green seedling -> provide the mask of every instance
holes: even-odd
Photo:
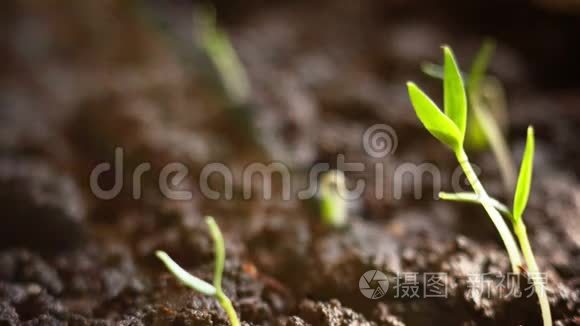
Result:
[[[467,114],[467,98],[461,74],[450,47],[443,47],[444,53],[444,112],[421,90],[412,82],[407,83],[409,94],[412,104],[419,119],[427,130],[436,138],[452,150],[474,191],[478,196],[487,213],[498,231],[507,251],[514,273],[519,273],[519,266],[522,266],[522,259],[516,242],[507,225],[479,180],[470,163],[464,148],[464,142]]]
[[[198,38],[202,47],[213,64],[216,70],[228,97],[235,105],[246,105],[250,100],[250,85],[246,71],[237,54],[226,32],[217,26],[215,9],[212,7],[200,7],[195,13],[194,19],[198,24]]]
[[[185,285],[207,296],[214,297],[225,311],[229,319],[232,326],[239,326],[240,322],[234,309],[230,299],[226,296],[222,289],[222,280],[225,258],[225,248],[223,236],[215,220],[211,217],[206,217],[206,221],[213,239],[215,248],[215,267],[214,272],[213,285],[189,273],[181,267],[166,253],[162,251],[157,251],[156,255],[164,264],[171,273]]]
[[[524,266],[520,254],[521,247],[529,272],[539,276],[539,270],[528,239],[525,225],[522,218],[528,199],[530,190],[533,164],[534,140],[533,129],[529,127],[526,147],[515,192],[513,209],[510,211],[507,207],[488,195],[473,170],[463,146],[465,135],[467,108],[467,100],[462,77],[451,50],[444,46],[444,113],[439,109],[435,103],[412,82],[408,83],[409,93],[413,106],[419,118],[428,131],[453,151],[475,193],[441,194],[441,199],[458,200],[480,203],[489,215],[497,229],[506,247],[514,272],[518,273],[520,268]],[[532,279],[539,299],[544,325],[552,325],[550,309],[543,283],[537,278]],[[510,231],[501,216],[500,212],[506,214],[512,222],[515,234],[518,238],[520,247],[518,248]],[[476,86],[479,80],[472,78],[471,84]],[[483,74],[475,72],[475,77],[480,78]]]
[[[323,224],[336,228],[342,228],[347,224],[348,210],[348,202],[344,197],[346,193],[346,185],[344,173],[341,171],[333,170],[322,175],[320,185],[320,216],[321,214]]]
[[[509,153],[509,149],[498,120],[506,120],[506,111],[505,96],[502,85],[494,78],[486,76],[486,70],[495,48],[495,42],[486,39],[473,62],[469,74],[462,74],[467,77],[467,95],[470,106],[470,114],[468,114],[465,138],[465,147],[474,150],[481,150],[490,147],[498,163],[504,186],[506,195],[511,193],[515,186],[516,174],[515,166]],[[423,72],[432,77],[443,79],[443,70],[440,66],[425,62],[422,66]]]
[[[200,6],[194,13],[193,19],[196,24],[197,39],[199,46],[204,52],[214,69],[224,94],[226,108],[230,116],[240,131],[244,133],[243,138],[249,140],[264,154],[269,156],[267,144],[255,123],[255,109],[252,99],[251,84],[246,71],[226,31],[219,27],[217,23],[215,7],[209,6]]]
[[[523,213],[527,205],[532,181],[534,149],[535,145],[533,128],[529,127],[527,133],[527,138],[525,150],[522,160],[518,179],[513,201],[512,211],[505,205],[492,198],[493,205],[508,218],[512,222],[513,228],[520,245],[527,267],[528,273],[533,276],[532,281],[540,303],[544,325],[552,325],[551,311],[542,279],[537,277],[541,275],[530,242],[528,238],[525,224],[523,220]],[[473,203],[481,203],[480,198],[474,193],[460,193],[456,194],[440,193],[440,198],[448,200]]]

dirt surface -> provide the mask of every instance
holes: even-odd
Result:
[[[486,36],[494,37],[499,44],[490,69],[506,86],[509,103],[509,140],[516,162],[523,149],[525,129],[530,123],[536,127],[537,145],[534,185],[525,219],[540,268],[547,273],[548,296],[556,326],[580,324],[580,148],[577,143],[580,127],[580,15],[572,1],[461,1],[321,1],[317,2],[215,1],[219,22],[228,32],[251,80],[252,96],[248,105],[253,137],[233,115],[207,59],[191,39],[191,13],[197,6],[185,1],[42,1],[12,0],[2,4],[0,16],[0,325],[228,325],[227,318],[217,302],[179,284],[154,256],[154,250],[165,250],[188,271],[208,281],[213,277],[213,245],[203,221],[205,215],[215,216],[226,237],[227,257],[223,286],[245,325],[541,325],[536,296],[508,296],[494,288],[487,297],[473,296],[469,275],[510,272],[509,260],[491,223],[480,208],[432,200],[433,182],[422,182],[420,190],[430,195],[416,200],[414,183],[376,174],[372,167],[378,163],[391,167],[424,162],[436,163],[442,174],[443,189],[448,189],[455,164],[452,155],[421,128],[405,95],[405,81],[416,80],[437,95],[439,84],[420,74],[419,65],[425,61],[439,62],[441,44],[450,44],[465,68]],[[354,204],[347,228],[332,231],[320,224],[315,202],[304,200],[261,199],[262,186],[251,187],[252,199],[243,199],[243,180],[235,176],[232,200],[206,198],[197,182],[206,164],[219,161],[237,172],[252,162],[282,161],[292,169],[292,182],[304,184],[310,167],[325,162],[335,168],[338,154],[344,154],[347,162],[362,162],[367,171],[347,174],[348,180],[385,178],[388,185],[396,181],[401,196],[378,200],[370,192]],[[366,299],[359,289],[359,278],[370,269],[388,274],[391,285],[404,274],[445,273],[446,298],[400,298],[392,286],[380,300]],[[397,150],[379,159],[369,156],[361,145],[365,130],[375,124],[387,124],[397,132]],[[123,149],[123,172],[104,174],[98,181],[105,190],[124,180],[123,189],[110,199],[99,199],[90,188],[90,173],[100,162],[115,163],[115,148]],[[173,162],[184,163],[190,175],[173,189],[190,191],[193,195],[189,200],[169,200],[157,184],[164,167]],[[489,151],[472,154],[487,188],[504,200],[497,167]],[[150,163],[150,171],[143,174],[137,195],[131,185],[140,163]],[[515,278],[523,292],[531,286],[525,275]],[[416,285],[421,291],[429,286],[420,280]],[[220,189],[224,182],[214,182],[211,189]]]

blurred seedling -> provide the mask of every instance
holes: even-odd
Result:
[[[211,217],[206,217],[206,221],[212,238],[214,242],[215,250],[215,265],[213,281],[213,285],[189,273],[181,267],[166,253],[162,251],[157,251],[156,255],[164,264],[169,271],[179,280],[185,285],[207,296],[214,297],[225,311],[232,326],[239,326],[240,322],[230,299],[225,294],[222,289],[222,280],[225,258],[225,248],[223,236],[215,220]]]
[[[320,183],[319,200],[320,213],[323,224],[324,224],[333,228],[342,228],[348,223],[348,202],[345,197],[347,191],[345,177],[343,172],[338,170],[332,170],[322,175]]]
[[[451,49],[443,46],[444,56],[443,78],[444,90],[444,112],[439,108],[427,95],[412,82],[407,83],[410,99],[418,117],[424,126],[433,136],[452,150],[473,189],[474,194],[442,194],[441,199],[453,199],[462,198],[466,201],[479,203],[483,206],[496,228],[507,250],[512,267],[512,271],[517,274],[524,265],[516,242],[500,213],[509,211],[505,206],[489,196],[472,168],[464,148],[464,142],[466,133],[467,111],[467,98],[462,76]],[[511,220],[528,268],[529,275],[539,276],[539,271],[527,235],[522,217],[528,198],[531,185],[534,145],[533,129],[528,128],[528,139],[517,184],[514,200],[514,206],[511,212]],[[540,303],[544,325],[552,325],[550,309],[542,280],[537,277],[532,277],[533,281]]]
[[[227,96],[231,101],[237,105],[241,105],[249,103],[251,94],[249,81],[245,69],[240,60],[226,32],[217,25],[215,8],[207,6],[200,6],[194,13],[194,21],[197,27],[197,37],[199,44],[213,64],[221,81]]]
[[[224,104],[235,123],[248,139],[259,147],[263,147],[263,143],[259,137],[254,124],[254,115],[251,100],[251,87],[246,71],[237,54],[235,49],[226,32],[218,26],[215,7],[208,5],[200,5],[196,6],[192,16],[193,28],[194,48],[192,49],[190,40],[184,41],[178,28],[171,28],[172,22],[165,17],[159,14],[156,8],[157,3],[149,3],[139,1],[135,3],[137,11],[142,15],[145,20],[151,24],[164,39],[171,43],[183,66],[191,73],[198,70],[206,73],[208,79],[215,79],[220,90],[220,100],[224,100]]]
[[[237,126],[244,133],[243,137],[248,139],[261,150],[262,154],[269,156],[268,150],[268,146],[265,142],[263,137],[258,130],[255,121],[254,104],[252,103],[251,84],[247,72],[238,55],[226,31],[219,27],[216,18],[216,12],[214,7],[210,6],[199,6],[194,12],[193,20],[196,24],[196,39],[214,68],[227,101],[227,108],[230,114]]]
[[[503,133],[507,123],[507,109],[504,90],[502,85],[496,78],[486,75],[487,67],[495,49],[495,42],[491,40],[486,40],[478,52],[472,64],[468,75],[462,74],[467,80],[467,95],[471,111],[468,113],[465,137],[465,147],[469,150],[480,151],[490,147],[499,165],[506,196],[510,194],[514,188],[516,179],[516,172],[514,163],[510,155],[509,149]],[[430,63],[424,63],[422,67],[423,72],[432,77],[443,79],[443,67]]]

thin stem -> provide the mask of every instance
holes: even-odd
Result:
[[[528,273],[531,277],[540,305],[542,316],[544,326],[552,326],[552,321],[551,312],[549,303],[541,275],[527,235],[526,227],[521,218],[521,216],[514,225],[514,230],[519,241],[526,263],[528,269]]]
[[[210,234],[214,242],[215,260],[214,275],[213,284],[217,291],[218,292],[222,292],[222,278],[224,266],[225,258],[225,248],[223,236],[213,217],[206,217],[206,222],[209,228]]]
[[[240,326],[240,323],[238,317],[234,308],[231,302],[227,296],[221,291],[219,291],[216,296],[216,298],[226,313],[231,324],[231,326]]]
[[[164,264],[171,273],[179,280],[185,285],[205,295],[210,296],[215,296],[217,292],[215,287],[201,279],[189,273],[179,266],[168,254],[163,251],[156,251],[156,255]]]
[[[516,242],[510,230],[498,211],[492,204],[489,196],[482,185],[472,167],[464,150],[462,148],[456,152],[457,159],[474,191],[479,197],[482,205],[488,214],[499,233],[502,240],[506,248],[512,267],[512,271],[517,274],[519,274],[519,267],[523,265],[522,259]]]
[[[225,248],[223,236],[216,222],[211,216],[206,217],[206,222],[209,228],[210,234],[214,242],[215,260],[214,276],[213,283],[216,290],[215,298],[216,298],[226,313],[232,326],[239,326],[240,324],[237,314],[231,302],[222,289],[222,280],[225,261]]]
[[[213,285],[210,284],[190,274],[182,268],[163,251],[157,251],[156,255],[174,275],[183,283],[187,286],[209,296],[215,297],[226,313],[232,326],[239,326],[240,322],[232,303],[222,290],[222,280],[225,258],[225,248],[223,236],[215,220],[211,217],[206,217],[206,222],[208,226],[215,245],[215,264]]]

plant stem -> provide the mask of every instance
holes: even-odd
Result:
[[[528,270],[528,275],[531,275],[531,277],[540,305],[542,316],[544,326],[552,326],[552,321],[551,312],[549,303],[543,282],[543,278],[538,277],[541,275],[527,235],[526,227],[521,218],[519,218],[515,224],[514,222],[514,230],[520,244]]]
[[[156,255],[164,264],[169,271],[179,280],[185,285],[205,295],[210,296],[216,296],[217,291],[215,287],[201,279],[189,273],[176,263],[168,254],[163,251],[156,251]]]
[[[216,290],[215,297],[225,311],[229,319],[232,326],[239,326],[240,324],[237,314],[229,298],[225,294],[222,289],[222,280],[225,261],[225,245],[222,233],[214,219],[210,216],[206,217],[206,222],[209,228],[211,236],[214,242],[215,260],[214,279],[213,283]]]
[[[512,266],[512,270],[515,274],[519,274],[520,268],[523,264],[521,256],[516,242],[509,228],[500,214],[493,205],[489,196],[482,185],[472,167],[465,152],[462,148],[456,151],[456,157],[474,191],[479,197],[482,205],[488,214],[499,233],[502,240],[506,248]]]
[[[209,216],[206,219],[206,224],[207,224],[212,238],[214,242],[215,260],[214,275],[213,284],[217,292],[222,292],[222,282],[223,272],[225,261],[225,246],[223,236],[218,226],[213,217]]]
[[[241,325],[238,318],[235,310],[231,302],[227,296],[222,292],[224,291],[218,291],[215,297],[218,301],[226,313],[231,324],[231,326],[239,326]]]

